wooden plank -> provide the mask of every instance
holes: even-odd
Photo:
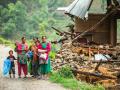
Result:
[[[107,61],[92,61],[92,63],[100,63],[98,62],[105,63],[109,63],[120,62],[120,60],[109,60]]]
[[[107,76],[95,73],[87,72],[83,71],[73,70],[73,73],[77,73],[86,75],[87,76],[88,75],[98,77],[104,79],[117,79],[117,77]]]

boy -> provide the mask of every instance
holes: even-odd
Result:
[[[9,72],[10,79],[11,77],[11,72],[13,74],[13,78],[15,78],[15,67],[14,60],[16,60],[16,59],[13,55],[13,51],[11,49],[9,52],[9,56],[6,58],[9,59],[11,62],[11,68]]]

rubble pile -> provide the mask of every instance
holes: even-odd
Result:
[[[63,67],[63,66],[68,65],[72,68],[74,74],[77,80],[80,80],[85,81],[89,83],[93,83],[94,84],[99,83],[106,87],[116,86],[114,85],[118,84],[118,79],[120,76],[119,71],[120,73],[120,66],[119,68],[120,58],[119,60],[120,54],[120,49],[119,47],[111,48],[107,48],[107,49],[103,47],[99,48],[99,49],[94,46],[90,48],[82,47],[77,47],[70,45],[72,46],[66,45],[68,44],[63,44],[61,50],[57,53],[56,58],[56,59],[52,61],[53,68],[54,70],[58,70]],[[104,53],[106,50],[108,55],[109,54],[111,58],[109,61],[109,59],[106,61],[101,61],[103,60],[96,61],[94,55],[99,52],[100,53]]]
[[[68,48],[64,47],[64,44],[62,48],[58,53],[57,52],[56,58],[52,63],[54,71],[55,70],[57,70],[61,68],[62,66],[67,65],[71,66],[73,68],[81,68],[79,67],[85,65],[86,61],[85,63],[84,60],[83,61],[82,56],[79,56],[78,53],[74,52],[72,52],[71,47],[69,48],[70,47],[66,47]]]

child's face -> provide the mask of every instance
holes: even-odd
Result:
[[[12,55],[13,55],[13,54],[12,50],[9,54]]]
[[[39,44],[39,42],[36,42],[36,46],[40,45]]]

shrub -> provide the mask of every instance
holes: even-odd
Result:
[[[11,41],[5,39],[1,37],[0,38],[0,44],[11,44]]]
[[[65,66],[61,68],[58,72],[58,73],[61,77],[68,78],[73,78],[73,74],[71,69],[70,66]]]
[[[72,90],[105,90],[103,86],[99,85],[95,85],[95,86],[84,82],[78,81],[74,78],[65,78],[61,76],[59,76],[61,75],[57,73],[59,72],[53,72],[50,77],[50,81],[55,83],[59,83],[60,84],[66,88]]]

